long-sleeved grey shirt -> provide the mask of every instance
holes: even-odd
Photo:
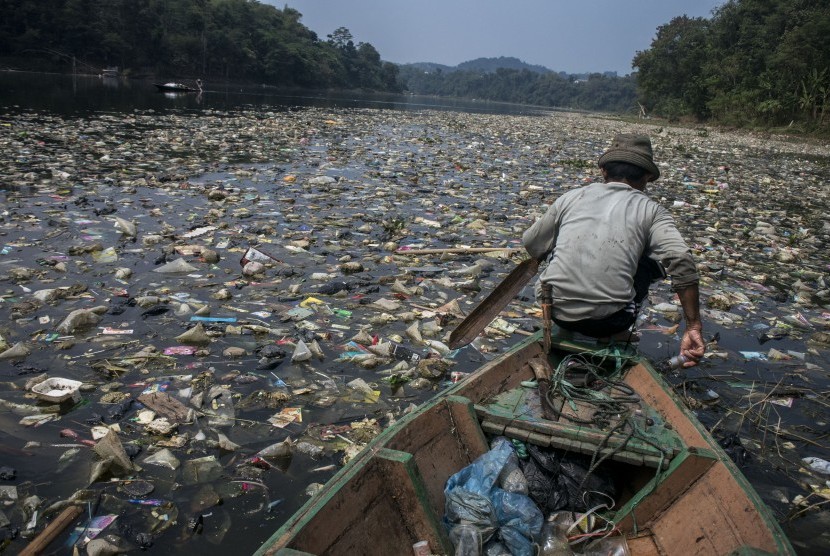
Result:
[[[633,278],[640,258],[644,254],[661,263],[670,277],[675,290],[697,283],[699,279],[695,262],[670,213],[644,193],[624,183],[594,183],[568,192],[559,197],[542,217],[523,234],[522,242],[532,257],[543,260],[552,255],[539,280],[552,285],[554,317],[566,321],[602,318],[622,309],[634,298]]]

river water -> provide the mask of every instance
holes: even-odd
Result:
[[[36,495],[39,512],[90,487],[90,515],[118,517],[110,529],[126,547],[152,541],[151,552],[252,553],[305,499],[307,485],[325,482],[342,463],[344,450],[361,443],[361,428],[382,427],[447,383],[448,373],[419,384],[412,371],[356,358],[347,341],[362,330],[427,353],[404,332],[416,321],[427,327],[429,310],[456,298],[466,312],[514,266],[506,257],[489,260],[481,273],[468,273],[480,257],[405,257],[392,254],[389,247],[513,246],[554,192],[596,179],[595,161],[614,131],[634,130],[652,134],[664,175],[650,193],[670,207],[701,264],[704,322],[710,357],[698,368],[668,376],[682,397],[719,439],[736,432],[746,451],[742,469],[782,523],[801,554],[828,552],[827,511],[807,511],[797,497],[819,505],[827,476],[805,470],[801,457],[830,458],[827,442],[828,349],[821,336],[828,328],[828,155],[826,145],[698,128],[676,128],[504,104],[386,95],[327,94],[208,84],[202,94],[163,94],[150,83],[108,78],[1,72],[0,79],[1,198],[2,335],[9,345],[23,343],[29,355],[0,361],[2,465],[15,468],[19,499]],[[203,417],[171,434],[147,435],[134,404],[113,416],[122,401],[153,390],[222,401],[222,388],[236,407],[230,422]],[[126,483],[124,470],[112,469],[89,487],[95,457],[84,442],[100,424],[117,425],[122,443],[139,447],[140,482]],[[22,389],[27,380],[43,372],[88,383],[81,403],[32,424],[22,420],[38,402]],[[658,362],[677,352],[676,314],[660,308],[673,299],[668,284],[659,284],[641,323],[641,352]],[[448,355],[446,371],[468,372],[521,336],[493,333],[481,343]],[[175,337],[191,327],[191,311],[206,306],[221,322],[205,322],[212,343],[196,355],[177,353]],[[325,358],[266,367],[259,358],[266,344],[291,355],[300,340],[319,342]],[[293,456],[268,469],[250,463],[257,451],[288,438],[295,442]],[[99,323],[59,333],[56,326],[74,309],[106,306]],[[239,261],[251,245],[279,260],[255,276],[243,276]],[[162,444],[167,444],[183,466],[174,470],[144,462]],[[25,530],[34,517],[24,504],[7,503],[9,526]],[[267,420],[283,409],[302,413],[302,421],[274,426]],[[161,265],[181,257],[192,267],[183,274],[157,273]],[[196,478],[187,460],[215,458],[198,472],[217,476]],[[535,320],[515,310],[509,320],[530,330]],[[389,385],[390,372],[412,379],[400,391]],[[70,553],[68,531],[51,548],[53,553]],[[75,288],[38,301],[32,295],[51,288]],[[218,252],[219,261],[206,262],[198,249]],[[116,218],[136,224],[137,233],[127,233]],[[250,326],[271,328],[265,339]],[[264,399],[270,391],[286,395],[281,400]],[[8,550],[19,550],[25,541],[17,537]]]
[[[28,109],[43,110],[59,114],[80,114],[106,112],[129,113],[135,110],[174,111],[198,111],[252,108],[266,108],[270,110],[284,110],[294,107],[377,108],[396,110],[412,110],[427,109],[481,113],[518,114],[544,113],[549,110],[505,103],[390,94],[377,94],[330,91],[282,90],[266,86],[203,83],[203,95],[160,92],[151,82],[90,75],[69,76],[65,75],[0,71],[0,80],[3,90],[1,99],[6,109],[16,106]],[[196,83],[186,81],[182,83],[195,89]]]

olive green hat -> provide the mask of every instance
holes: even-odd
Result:
[[[651,142],[648,136],[631,134],[618,134],[614,139],[609,149],[599,158],[598,163],[600,168],[610,162],[624,162],[632,164],[644,169],[652,175],[649,181],[654,181],[660,177],[660,171],[653,161],[653,152]]]

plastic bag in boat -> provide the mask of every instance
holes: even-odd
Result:
[[[514,556],[532,556],[534,552],[532,540],[541,530],[543,516],[531,499],[523,494],[506,492],[496,486],[499,475],[514,450],[509,442],[501,442],[477,459],[471,464],[449,478],[445,487],[445,523],[450,532],[456,524],[469,523],[476,525],[480,531],[482,541],[486,542],[495,532]]]
[[[535,550],[532,541],[540,533],[543,522],[543,515],[534,502],[527,496],[519,493],[509,492],[496,488],[493,493],[492,497],[499,525],[498,534],[503,544],[507,546],[513,555],[521,555],[534,556]]]
[[[597,492],[615,498],[616,490],[610,478],[604,476],[601,467],[589,475],[590,457],[579,454],[567,453],[553,449],[528,445],[529,459],[522,462],[522,468],[528,483],[529,496],[546,513],[562,510],[585,512],[599,501],[603,502],[605,498],[598,498]]]

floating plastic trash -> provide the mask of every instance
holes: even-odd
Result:
[[[292,356],[292,362],[302,362],[311,359],[312,353],[308,346],[304,341],[300,340],[297,344],[294,352]]]
[[[31,352],[26,346],[23,342],[18,342],[13,346],[0,352],[0,360],[11,359],[22,359],[27,357]]]
[[[830,462],[821,458],[815,457],[806,457],[801,460],[814,471],[826,475],[830,475]]]
[[[180,258],[154,269],[154,272],[161,273],[180,273],[193,272],[197,270],[197,268],[186,261],[182,258]]]
[[[469,347],[447,351],[448,334],[524,255],[520,235],[561,193],[600,178],[595,162],[610,140],[609,121],[597,115],[550,113],[532,117],[423,110],[411,111],[312,107],[299,111],[247,106],[230,112],[210,102],[208,109],[103,111],[67,116],[57,111],[11,110],[0,135],[3,174],[0,257],[2,330],[0,349],[13,384],[0,401],[11,425],[39,426],[59,419],[65,424],[34,429],[32,439],[47,444],[49,432],[77,425],[80,454],[63,459],[66,476],[96,478],[171,476],[170,460],[135,459],[145,471],[131,471],[114,442],[106,456],[121,461],[117,465],[83,457],[93,437],[106,438],[118,415],[127,459],[136,446],[181,460],[240,448],[238,457],[222,457],[213,487],[223,495],[227,513],[250,511],[258,502],[228,495],[233,478],[261,478],[275,497],[289,480],[248,460],[258,449],[292,436],[322,443],[326,463],[346,459],[346,439],[357,441],[348,421],[371,410],[383,427],[452,382],[505,351],[540,324],[532,286],[521,292]],[[716,404],[742,415],[748,450],[776,460],[758,489],[794,489],[789,466],[811,473],[787,431],[821,445],[830,343],[830,277],[826,254],[830,229],[827,181],[828,143],[720,130],[664,125],[655,121],[612,121],[613,129],[651,133],[663,176],[645,192],[672,215],[698,263],[707,355],[703,366],[666,379],[683,382],[687,403],[704,415]],[[654,284],[638,320],[642,353],[657,362],[675,355],[685,326],[677,298],[667,280]],[[34,403],[25,384],[38,369],[83,382],[83,399],[65,416]],[[184,424],[182,406],[197,413],[195,429],[144,428],[159,418]],[[163,506],[150,522],[184,524],[195,511],[185,502],[186,517]],[[123,407],[118,395],[135,395],[164,391],[153,406]],[[177,470],[174,481],[156,481],[156,500],[181,500],[170,488],[183,477]],[[224,523],[218,511],[203,518],[205,534]],[[22,469],[27,456],[8,455],[4,464]],[[277,526],[256,520],[266,511],[244,517],[250,527]],[[37,489],[44,498],[63,495],[47,485]],[[19,503],[3,509],[8,516],[24,516]],[[263,264],[253,276],[242,272],[250,261]],[[292,468],[300,497],[305,473]],[[822,505],[796,519],[826,515]],[[28,478],[43,485],[45,471]],[[22,550],[19,539],[6,552]]]
[[[71,400],[76,403],[80,401],[81,395],[79,390],[82,384],[80,381],[57,377],[52,377],[32,387],[32,392],[36,394],[42,400],[54,403],[61,403],[68,400]]]

